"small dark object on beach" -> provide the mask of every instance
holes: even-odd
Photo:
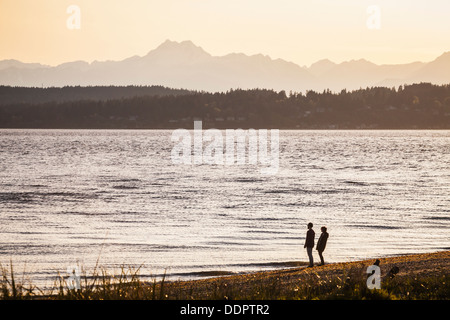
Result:
[[[394,266],[389,272],[387,276],[388,277],[391,279],[395,277],[395,275],[399,272],[399,268],[396,266]]]
[[[378,260],[377,258],[373,265],[379,266],[380,262],[379,258]],[[375,273],[375,270],[373,270],[371,274],[368,274],[367,278],[368,276],[368,278]]]

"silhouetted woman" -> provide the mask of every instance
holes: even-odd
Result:
[[[324,259],[322,254],[325,249],[328,237],[329,237],[329,234],[327,232],[327,228],[324,226],[320,228],[322,232],[317,243],[317,247],[316,248],[318,252],[321,262],[320,266],[321,265],[324,265]]]

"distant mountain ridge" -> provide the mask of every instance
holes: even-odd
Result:
[[[126,86],[130,85],[159,86],[213,92],[239,88],[244,89],[262,88],[300,92],[308,90],[322,91],[328,89],[335,91],[356,89],[375,86],[395,86],[423,82],[430,82],[434,84],[450,84],[450,51],[427,63],[421,62],[393,65],[378,65],[363,59],[343,62],[338,64],[326,59],[317,62],[308,67],[301,67],[294,63],[281,59],[273,59],[268,56],[260,54],[250,56],[240,53],[232,53],[222,56],[213,56],[190,41],[177,42],[168,40],[144,56],[135,56],[119,61],[95,61],[91,63],[81,61],[67,62],[54,67],[35,63],[25,63],[15,60],[0,60],[0,85],[32,87],[95,86]]]

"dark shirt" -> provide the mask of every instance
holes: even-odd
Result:
[[[317,250],[320,251],[324,251],[325,249],[326,244],[329,234],[327,232],[323,232],[319,238],[317,245]]]
[[[314,241],[315,233],[312,228],[307,231],[307,234],[306,239],[304,247],[307,248],[313,248],[314,246]]]

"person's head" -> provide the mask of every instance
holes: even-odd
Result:
[[[309,230],[310,229],[313,227],[313,223],[310,222],[310,224],[309,222],[307,226]]]
[[[328,229],[324,226],[322,226],[321,229],[322,232],[326,232],[327,230]]]

